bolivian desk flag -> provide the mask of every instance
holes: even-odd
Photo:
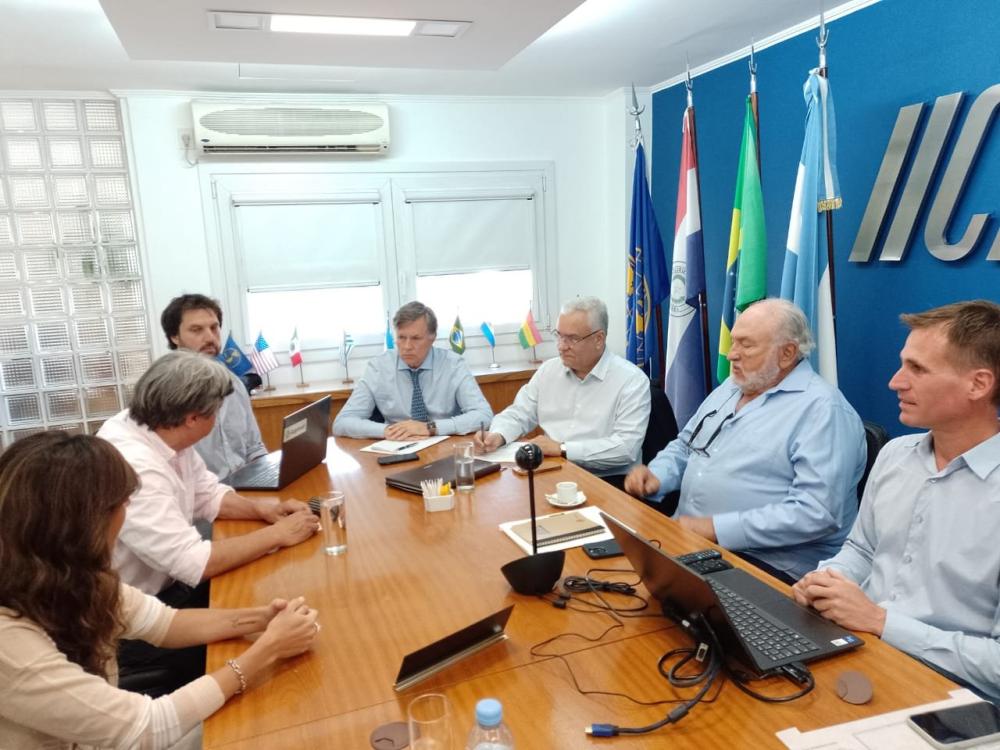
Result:
[[[518,337],[522,348],[527,349],[535,346],[543,340],[540,332],[534,320],[531,310],[529,309],[525,320],[518,332]]]

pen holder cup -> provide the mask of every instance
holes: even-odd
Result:
[[[455,502],[455,493],[452,489],[447,495],[443,495],[423,496],[425,511],[431,512],[453,510]]]
[[[565,550],[556,550],[528,556],[507,563],[500,569],[503,575],[515,592],[526,595],[540,595],[550,592],[561,576],[565,560]]]

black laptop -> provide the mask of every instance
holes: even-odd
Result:
[[[237,490],[280,490],[323,461],[326,455],[332,397],[326,396],[294,412],[283,419],[282,438],[282,448],[259,458],[240,468],[221,481]]]
[[[411,493],[422,494],[421,481],[432,479],[439,479],[454,486],[455,478],[455,465],[454,458],[449,456],[415,468],[406,470],[389,475],[385,479],[386,485]],[[491,462],[481,459],[474,459],[474,477],[477,479],[499,471],[502,466],[498,463]]]
[[[860,638],[802,606],[776,589],[738,568],[722,570],[703,576],[677,561],[609,516],[602,514],[605,522],[651,595],[661,603],[665,614],[687,628],[698,628],[694,623],[699,615],[710,624],[726,656],[758,676],[793,662],[807,662],[856,648],[864,643]]]

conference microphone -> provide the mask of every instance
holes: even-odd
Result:
[[[528,473],[532,551],[532,555],[512,561],[502,567],[501,571],[510,585],[517,593],[529,595],[545,594],[551,590],[561,575],[565,559],[565,550],[555,550],[539,554],[537,542],[537,526],[534,475],[534,470],[540,466],[544,457],[542,450],[535,443],[529,443],[519,448],[515,455],[516,465]]]

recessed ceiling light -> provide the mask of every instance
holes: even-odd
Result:
[[[285,32],[290,33],[404,37],[413,36],[452,38],[460,36],[473,22],[465,21],[414,19],[394,19],[380,18],[258,13],[235,11],[208,11],[209,27],[224,30]]]
[[[415,20],[352,17],[319,16],[272,14],[270,18],[270,31],[278,32],[370,36],[409,36],[417,25]]]

